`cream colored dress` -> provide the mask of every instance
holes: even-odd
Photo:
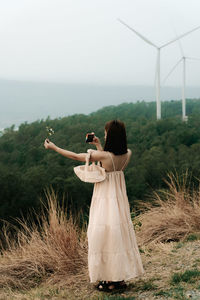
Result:
[[[107,176],[105,180],[99,183],[95,183],[90,209],[89,217],[89,221],[87,233],[88,241],[88,265],[90,282],[94,282],[103,280],[108,281],[119,281],[132,279],[143,274],[144,271],[139,251],[133,226],[130,214],[130,209],[126,191],[125,180],[123,170],[129,161],[130,155],[130,150],[127,154],[118,156],[108,152],[113,166],[113,171],[107,172]],[[115,165],[119,168],[120,164],[122,167],[118,171]]]

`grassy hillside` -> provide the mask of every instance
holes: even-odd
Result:
[[[77,279],[70,287],[66,286],[59,287],[59,285],[42,284],[33,288],[26,290],[14,289],[8,288],[0,289],[0,299],[39,300],[59,300],[63,299],[78,300],[120,300],[124,299],[129,300],[136,300],[140,299],[147,300],[158,300],[175,299],[184,300],[191,299],[196,300],[200,299],[200,260],[198,257],[198,253],[200,250],[200,239],[192,241],[186,241],[181,243],[177,242],[172,242],[168,245],[164,244],[157,245],[153,247],[145,249],[145,253],[141,253],[144,266],[147,271],[144,277],[129,282],[128,287],[126,291],[114,294],[110,294],[106,293],[102,294],[95,290],[94,286],[89,284],[89,282],[85,279]]]
[[[171,177],[168,182],[169,190],[164,193],[152,195],[152,199],[157,205],[148,205],[139,216],[132,215],[133,223],[145,272],[143,276],[128,281],[128,289],[109,294],[97,291],[94,284],[89,283],[87,264],[87,248],[86,227],[79,228],[73,217],[67,217],[65,209],[59,206],[57,197],[52,190],[47,194],[48,204],[44,212],[40,211],[41,221],[39,227],[34,221],[28,222],[20,220],[21,229],[15,229],[15,239],[9,237],[9,228],[4,228],[4,234],[7,238],[6,248],[1,247],[0,266],[0,299],[65,299],[92,300],[151,299],[199,299],[200,295],[200,198],[199,189],[193,190],[186,187],[187,175],[183,175],[184,185],[179,178]]]

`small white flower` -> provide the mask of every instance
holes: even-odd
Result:
[[[46,129],[47,131],[49,136],[53,135],[55,133],[53,129],[47,126],[46,125]]]

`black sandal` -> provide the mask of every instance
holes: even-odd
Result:
[[[106,291],[107,287],[107,285],[106,281],[100,281],[96,286],[96,288],[100,291]]]
[[[123,279],[122,281],[118,281],[117,284],[119,288],[127,288],[127,285]]]
[[[124,281],[125,280],[122,281],[112,282],[109,284],[114,286],[115,287],[110,290],[117,290],[124,289],[128,286],[127,285]]]
[[[117,290],[124,289],[127,287],[126,283],[124,281],[110,282],[104,281],[100,281],[96,287],[99,291],[110,292]],[[112,288],[110,287],[113,286]]]

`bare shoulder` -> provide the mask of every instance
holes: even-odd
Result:
[[[128,148],[127,150],[130,156],[132,155],[132,153],[131,149]]]

